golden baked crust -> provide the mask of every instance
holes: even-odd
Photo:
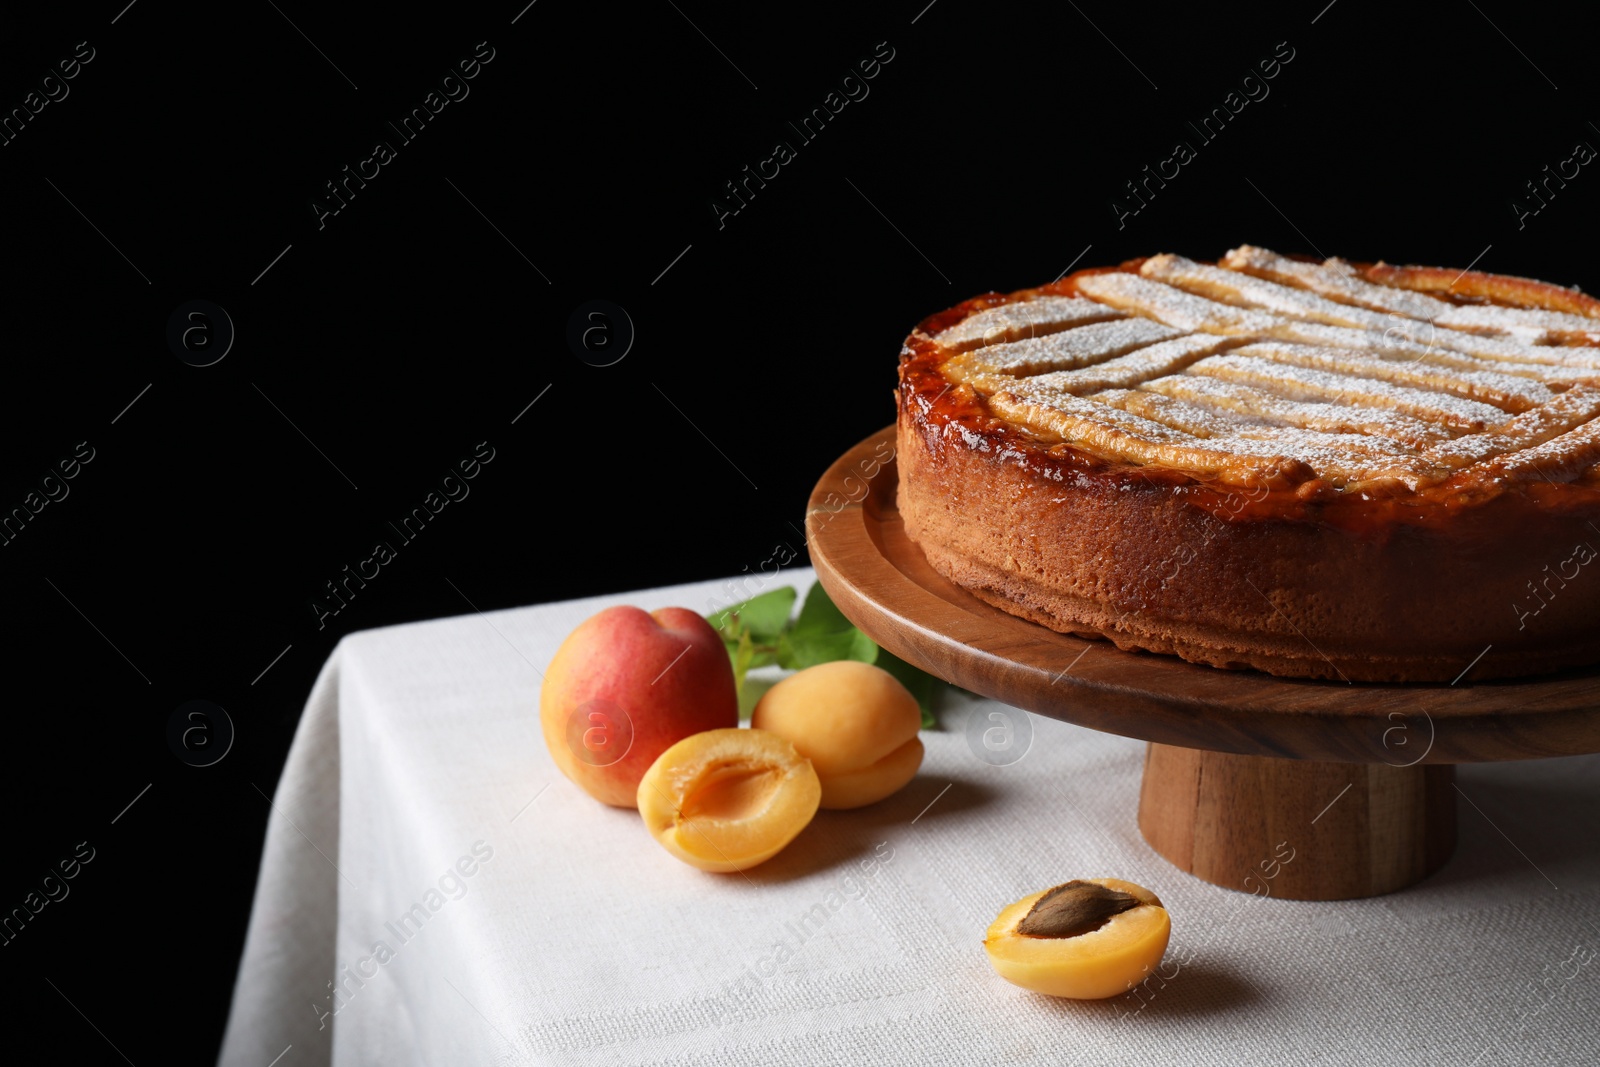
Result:
[[[1037,289],[981,297],[924,320],[902,348],[898,402],[899,506],[909,534],[946,577],[995,605],[1053,628],[1223,667],[1253,667],[1282,675],[1368,681],[1452,681],[1470,666],[1474,678],[1534,673],[1600,661],[1600,574],[1591,574],[1600,526],[1600,302],[1575,291],[1525,279],[1443,269],[1304,262],[1245,245],[1211,266],[1169,254],[1084,272]]]

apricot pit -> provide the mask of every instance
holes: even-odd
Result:
[[[1156,968],[1165,952],[1170,938],[1170,917],[1158,898],[1146,888],[1118,879],[1073,880],[1029,896],[1003,909],[987,931],[984,944],[992,966],[1003,979],[1034,992],[1077,999],[1102,999],[1126,992]]]
[[[693,734],[664,750],[638,784],[637,806],[649,832],[670,854],[695,867],[712,872],[740,871],[767,860],[787,845],[813,819],[823,792],[815,769],[790,743],[775,734],[755,729],[723,728]]]

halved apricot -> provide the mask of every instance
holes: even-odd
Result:
[[[1101,999],[1125,993],[1155,969],[1166,951],[1171,931],[1169,915],[1155,894],[1133,883],[1110,878],[1075,880],[1031,895],[1003,909],[986,933],[984,944],[992,966],[1002,978],[1024,988],[1048,995],[1078,999]]]
[[[637,792],[637,805],[649,832],[669,853],[699,869],[717,872],[739,871],[763,862],[785,847],[811,820],[818,809],[822,788],[813,766],[781,737],[763,730],[726,728],[696,733],[665,749],[644,775]]]

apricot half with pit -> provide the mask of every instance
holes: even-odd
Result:
[[[987,930],[984,945],[992,966],[1001,977],[1021,987],[1044,994],[1077,999],[1103,999],[1125,993],[1155,969],[1165,953],[1170,935],[1170,917],[1158,898],[1148,890],[1131,882],[1108,878],[1071,881],[1026,897],[1005,908]]]
[[[694,734],[665,749],[647,771],[638,786],[637,806],[651,835],[673,856],[704,871],[727,872],[743,870],[767,860],[781,850],[811,821],[819,806],[822,788],[813,766],[790,743],[775,734],[755,729],[723,728]]]
[[[843,660],[814,665],[784,679],[764,694],[752,713],[751,725],[783,736],[814,765],[822,785],[821,807],[832,809],[856,808],[883,799],[906,785],[919,769],[925,752],[919,736],[922,714],[915,698],[896,678],[880,667],[856,661]]]

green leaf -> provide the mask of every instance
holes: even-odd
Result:
[[[874,663],[880,651],[876,644],[859,631],[831,633],[815,633],[808,635],[787,635],[780,643],[778,651],[778,663],[786,668],[798,670],[824,663],[842,660],[854,660],[866,663]]]
[[[855,660],[867,663],[876,662],[879,646],[847,620],[832,601],[821,583],[817,582],[811,587],[797,619],[784,641],[779,644],[778,661],[782,666],[799,669],[837,660]]]
[[[733,668],[742,714],[746,715],[770,681],[746,684],[749,670],[775,664],[792,671],[838,660],[852,660],[879,665],[900,681],[916,699],[922,712],[922,728],[936,728],[932,705],[947,684],[884,650],[848,621],[819,582],[812,585],[794,622],[789,619],[797,596],[793,587],[782,586],[708,616],[707,621],[720,633]]]
[[[707,617],[709,623],[727,639],[737,640],[741,633],[749,633],[756,644],[774,645],[787,625],[797,593],[792,587],[784,586],[741,602]]]
[[[923,730],[937,728],[937,721],[932,710],[937,691],[946,683],[881,648],[875,664],[898,679],[916,699],[921,710]]]

